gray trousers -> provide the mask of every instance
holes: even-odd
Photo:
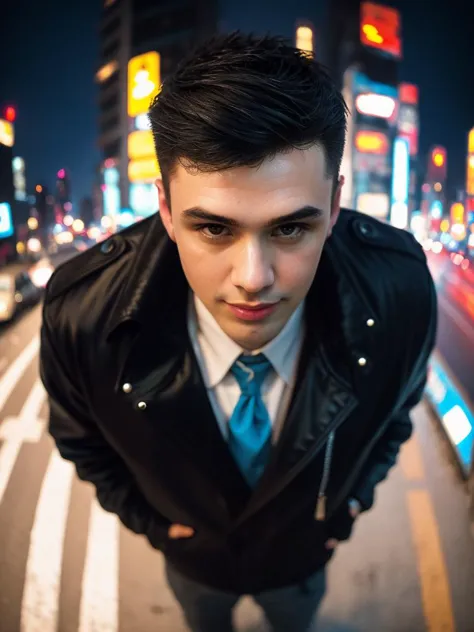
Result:
[[[263,610],[272,632],[310,632],[315,615],[326,591],[326,574],[324,568],[301,584],[252,595],[253,599]],[[192,632],[234,632],[232,621],[232,610],[240,599],[240,595],[220,591],[197,583],[179,574],[170,564],[166,563],[166,574],[169,585],[183,611],[187,624]]]

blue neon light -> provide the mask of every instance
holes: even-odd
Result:
[[[468,474],[473,463],[474,439],[474,415],[442,365],[439,359],[433,356],[430,362],[430,373],[426,389],[426,393],[437,413],[454,447],[460,462],[466,474]]]
[[[8,238],[14,235],[14,228],[12,218],[11,207],[9,203],[5,202],[0,203],[0,238]]]

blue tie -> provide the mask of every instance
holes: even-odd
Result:
[[[270,363],[262,353],[254,356],[241,355],[230,369],[240,385],[241,395],[229,422],[229,448],[243,475],[251,487],[255,487],[265,468],[270,454],[272,429],[269,415],[261,395],[261,386],[271,367]]]

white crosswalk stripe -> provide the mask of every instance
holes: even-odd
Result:
[[[64,540],[74,467],[71,463],[63,460],[57,451],[53,449],[43,483],[37,506],[34,524],[31,535],[21,612],[21,632],[56,632],[58,619],[60,583]]]
[[[83,578],[79,632],[115,632],[118,628],[118,556],[119,524],[115,515],[106,512],[94,501],[91,512],[87,552]]]
[[[21,448],[24,442],[37,442],[40,438],[45,424],[39,418],[39,414],[46,398],[46,394],[40,381],[38,380],[33,387],[21,410],[20,414],[17,418],[13,417],[5,419],[0,427],[0,437],[4,442],[0,449],[0,505]],[[22,375],[18,375],[16,380],[18,381]]]
[[[13,390],[34,358],[37,354],[39,350],[39,338],[37,335],[22,351],[17,357],[13,363],[11,363],[4,375],[0,379],[0,412],[1,412],[9,398]]]

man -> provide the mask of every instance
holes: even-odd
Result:
[[[338,175],[345,141],[346,109],[343,98],[321,66],[276,37],[255,38],[238,34],[217,37],[200,48],[167,80],[149,112],[163,179],[158,181],[160,214],[133,226],[57,270],[47,289],[42,334],[41,374],[50,397],[50,431],[63,457],[75,463],[79,477],[95,484],[100,504],[165,554],[167,578],[193,632],[231,632],[233,608],[242,595],[252,595],[276,632],[306,632],[325,592],[325,568],[338,541],[349,539],[355,516],[373,505],[375,487],[394,465],[400,446],[412,433],[409,411],[421,398],[435,335],[435,294],[422,250],[410,235],[352,211],[339,211],[343,178]]]

